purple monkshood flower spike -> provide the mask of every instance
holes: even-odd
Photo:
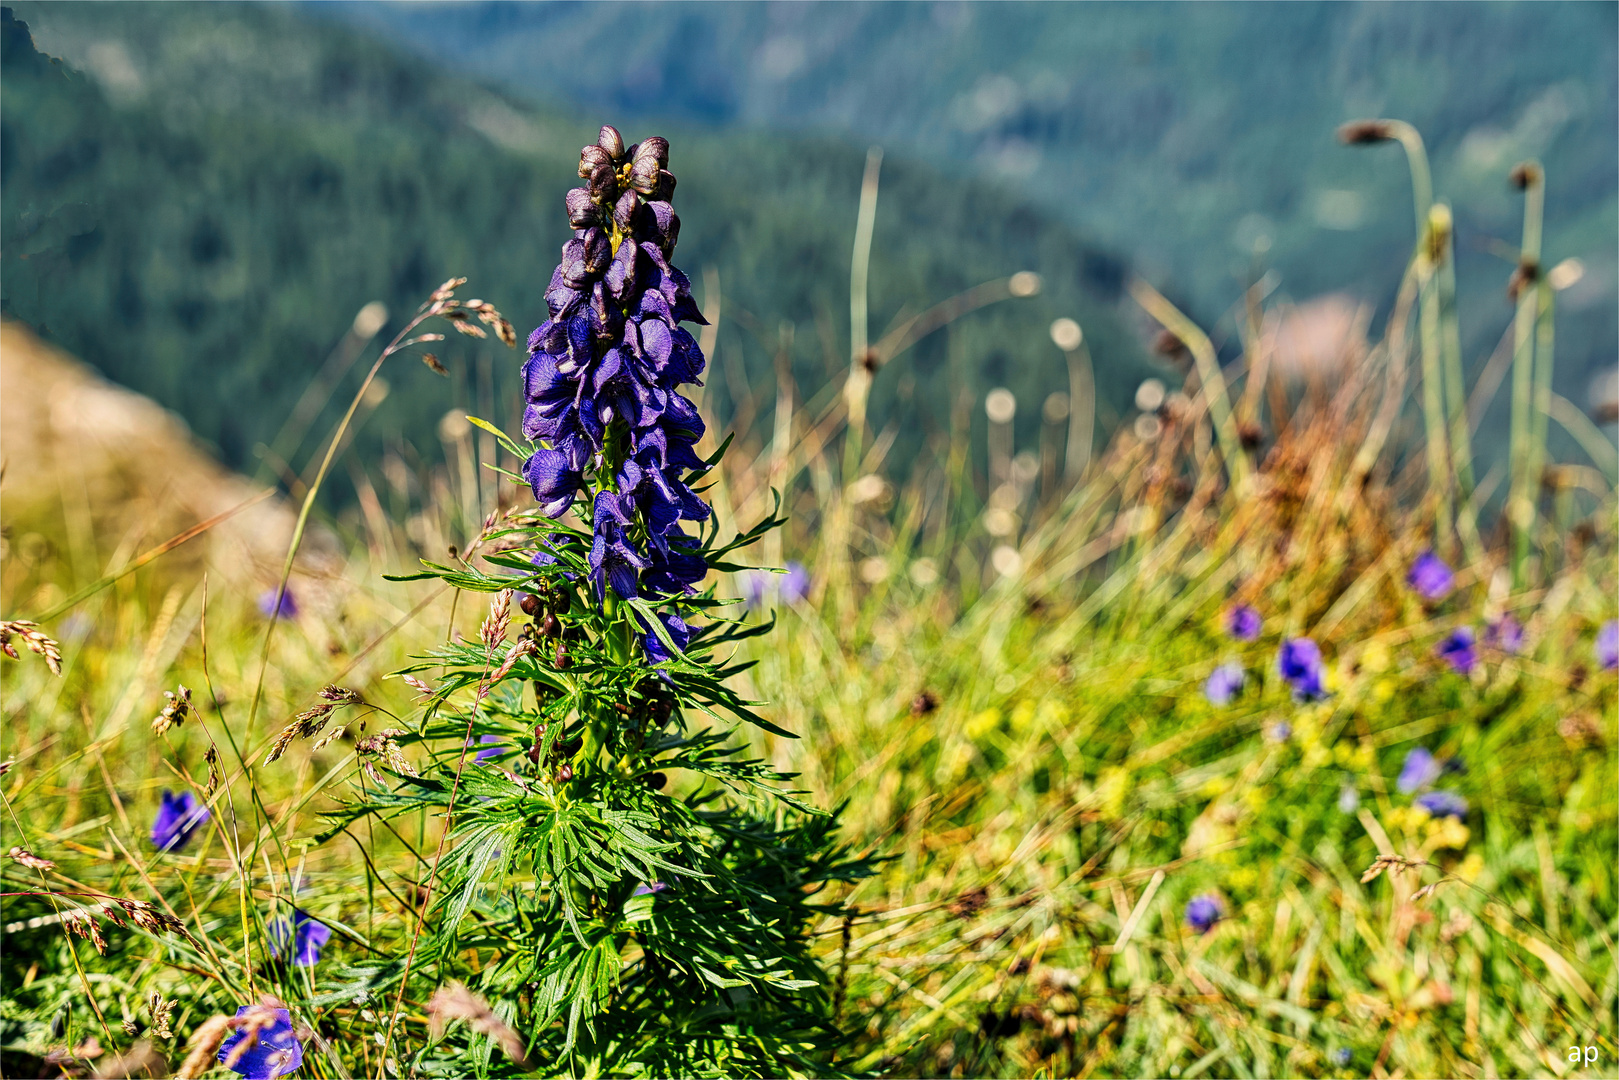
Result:
[[[1471,627],[1463,626],[1457,628],[1436,646],[1435,655],[1446,662],[1455,671],[1464,675],[1470,674],[1477,663],[1477,655],[1474,632]]]
[[[1278,671],[1291,688],[1294,699],[1298,701],[1316,700],[1326,696],[1323,682],[1325,671],[1319,647],[1309,637],[1286,640],[1281,647],[1278,657]]]
[[[1194,898],[1187,905],[1185,912],[1185,919],[1188,925],[1200,934],[1207,934],[1222,917],[1223,907],[1218,897],[1212,894],[1205,894]]]
[[[1465,818],[1469,808],[1467,800],[1456,792],[1445,790],[1436,790],[1421,794],[1415,802],[1435,818],[1449,817]]]
[[[1619,620],[1610,620],[1601,627],[1595,641],[1595,651],[1597,662],[1603,670],[1619,670]]]
[[[1436,602],[1447,596],[1454,588],[1454,573],[1446,563],[1430,550],[1423,553],[1413,562],[1407,577],[1408,584],[1427,601]]]
[[[275,1080],[293,1073],[301,1066],[303,1056],[301,1044],[294,1030],[288,1010],[284,1008],[270,1009],[262,1005],[240,1007],[236,1015],[238,1020],[250,1019],[256,1021],[270,1020],[269,1025],[256,1028],[256,1040],[228,1067],[249,1080]],[[248,1034],[239,1026],[220,1045],[216,1059],[222,1063],[230,1062],[238,1045],[248,1038]]]
[[[283,918],[273,921],[268,927],[272,957],[283,958],[290,952],[293,965],[301,967],[311,967],[318,962],[323,948],[330,941],[331,929],[301,910],[296,910],[291,922]]]
[[[708,466],[693,450],[705,427],[694,405],[678,392],[681,386],[698,382],[706,363],[698,344],[681,323],[706,324],[692,297],[689,279],[670,262],[681,224],[670,203],[676,180],[668,170],[668,141],[657,137],[627,146],[617,130],[604,126],[597,143],[581,150],[579,173],[585,184],[568,192],[563,202],[573,233],[544,293],[550,317],[530,334],[524,374],[524,436],[539,444],[522,469],[544,514],[559,518],[582,497],[588,501],[593,534],[589,563],[598,598],[605,604],[609,588],[622,599],[664,600],[691,595],[707,570],[681,523],[707,520],[711,510],[688,484]],[[667,659],[670,651],[643,621],[642,646],[649,662]],[[673,607],[659,619],[683,648],[685,624]]]
[[[1226,632],[1233,639],[1246,642],[1255,640],[1259,637],[1262,627],[1262,619],[1259,612],[1251,606],[1241,605],[1232,608],[1227,612],[1225,624]]]
[[[282,590],[272,588],[262,593],[258,599],[258,607],[264,618],[296,618],[299,612],[299,606],[289,586]],[[277,599],[279,590],[279,604]]]
[[[1420,746],[1411,750],[1404,760],[1401,771],[1397,779],[1397,788],[1403,794],[1409,794],[1432,785],[1441,775],[1442,769],[1429,750]]]
[[[1217,707],[1227,705],[1241,690],[1245,681],[1245,671],[1239,662],[1231,661],[1216,667],[1205,683],[1204,692],[1209,702]]]
[[[198,801],[190,790],[177,793],[165,788],[161,795],[161,803],[150,833],[151,842],[161,852],[172,852],[181,850],[187,845],[193,835],[211,816],[209,809]]]

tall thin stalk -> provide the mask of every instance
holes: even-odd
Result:
[[[1538,281],[1544,202],[1544,177],[1538,162],[1525,162],[1512,171],[1512,181],[1525,192],[1524,226],[1519,266],[1514,275],[1517,306],[1514,327],[1513,384],[1510,436],[1511,482],[1506,512],[1513,531],[1511,565],[1514,587],[1525,587],[1530,534],[1535,516],[1531,452],[1533,394],[1534,332],[1540,297],[1534,282]]]
[[[1446,547],[1451,533],[1451,446],[1446,434],[1446,416],[1442,368],[1441,285],[1436,270],[1448,252],[1444,246],[1435,251],[1432,214],[1434,208],[1431,174],[1423,140],[1413,125],[1400,120],[1380,119],[1350,122],[1339,129],[1340,141],[1353,145],[1397,141],[1405,152],[1411,177],[1417,234],[1413,261],[1419,272],[1419,339],[1422,358],[1423,408],[1430,490],[1435,498],[1434,543]],[[1456,366],[1458,384],[1454,389],[1456,400],[1465,401],[1460,383],[1459,345]],[[1448,207],[1442,219],[1449,225]]]
[[[873,375],[869,344],[868,301],[869,265],[883,153],[881,147],[872,147],[868,152],[862,183],[851,266],[850,291],[850,335],[851,349],[850,370],[844,389],[848,412],[843,470],[845,485],[853,481],[859,468],[866,416],[866,408]]]

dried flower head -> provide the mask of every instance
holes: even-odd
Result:
[[[1338,128],[1337,134],[1340,141],[1347,145],[1361,145],[1372,144],[1391,140],[1395,138],[1393,125],[1388,120],[1374,119],[1362,119],[1345,123]]]
[[[160,993],[154,992],[148,997],[147,1006],[151,1021],[151,1033],[157,1037],[164,1039],[172,1038],[172,1016],[177,1003],[173,1000],[165,1001]]]
[[[151,726],[155,735],[164,735],[172,728],[180,726],[192,715],[192,691],[181,683],[174,692],[164,691],[166,704]]]
[[[1517,163],[1508,173],[1509,183],[1518,190],[1525,190],[1530,187],[1541,183],[1543,176],[1542,170],[1538,163],[1531,161]]]
[[[505,641],[511,616],[511,603],[514,590],[507,588],[497,592],[491,602],[490,612],[481,626],[480,636],[485,646],[491,649]]]
[[[322,702],[299,714],[278,733],[264,761],[265,766],[282,757],[294,740],[300,738],[308,739],[322,732],[334,710],[343,706],[364,704],[364,698],[355,691],[329,684],[318,692]],[[322,740],[321,747],[331,740]]]
[[[21,659],[12,641],[13,637],[20,638],[25,647],[43,657],[49,669],[59,677],[62,673],[60,644],[38,629],[38,624],[30,620],[12,620],[0,622],[0,651],[12,659]]]
[[[402,750],[394,738],[407,733],[399,729],[385,729],[356,742],[355,750],[361,759],[361,764],[367,775],[376,783],[383,784],[383,779],[373,759],[380,759],[383,765],[397,774],[413,776],[419,775],[404,756]]]
[[[1397,875],[1402,872],[1430,865],[1426,860],[1408,858],[1396,855],[1378,855],[1363,874],[1360,880],[1362,884],[1368,883],[1380,876],[1386,869],[1392,875]]]
[[[222,777],[219,767],[219,754],[217,746],[211,743],[204,755],[204,760],[208,767],[208,773],[205,785],[205,794],[212,795],[222,781]]]
[[[474,1031],[486,1035],[501,1047],[506,1056],[520,1068],[526,1067],[526,1056],[522,1039],[508,1023],[496,1014],[486,1001],[459,982],[453,981],[439,988],[428,1001],[427,1008],[431,1037],[436,1040],[442,1037],[449,1023],[455,1020],[465,1020]]]
[[[52,861],[35,856],[27,850],[20,847],[12,846],[7,853],[8,858],[28,868],[41,871],[47,871],[55,868],[56,864]]]

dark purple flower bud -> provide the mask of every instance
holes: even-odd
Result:
[[[1467,800],[1458,793],[1447,790],[1436,790],[1425,793],[1417,798],[1416,803],[1435,818],[1452,817],[1460,819],[1465,818],[1469,808]]]
[[[638,246],[634,243],[626,242],[621,244],[604,277],[604,282],[608,291],[616,300],[623,301],[635,287]]]
[[[1212,894],[1206,894],[1194,898],[1186,905],[1185,918],[1188,925],[1200,934],[1207,934],[1222,917],[1223,907],[1218,897]]]
[[[239,1056],[233,1056],[238,1044],[250,1037],[245,1025],[239,1026],[220,1045],[216,1059],[222,1063],[234,1061],[230,1066],[233,1071],[251,1080],[272,1080],[289,1075],[301,1067],[303,1057],[301,1043],[295,1034],[288,1009],[255,1005],[240,1007],[236,1015],[238,1020],[273,1021],[266,1026],[256,1022],[250,1025],[256,1037]]]
[[[299,612],[299,607],[289,585],[278,589],[271,589],[261,593],[258,599],[258,607],[262,615],[267,618],[296,618]]]
[[[1475,634],[1471,627],[1463,626],[1455,629],[1435,647],[1435,654],[1446,662],[1452,669],[1461,674],[1466,675],[1472,672],[1477,662],[1477,654],[1475,646]]]
[[[277,919],[268,926],[271,956],[281,958],[290,953],[292,963],[297,967],[312,967],[320,960],[321,951],[331,938],[331,929],[300,910],[296,910],[292,920]]]
[[[1261,633],[1262,623],[1261,615],[1254,607],[1239,604],[1228,611],[1226,617],[1226,633],[1234,639],[1241,641],[1252,641],[1257,639]]]
[[[1278,669],[1283,679],[1290,685],[1294,699],[1298,701],[1315,700],[1326,696],[1323,683],[1325,671],[1319,648],[1309,637],[1287,640],[1281,647],[1278,658]]]
[[[1522,650],[1525,640],[1524,626],[1513,616],[1508,614],[1501,618],[1487,623],[1483,642],[1488,646],[1504,653],[1515,655]]]
[[[610,203],[617,199],[619,190],[616,172],[609,166],[602,166],[590,173],[587,179],[586,187],[592,197],[602,203]]]
[[[585,272],[593,277],[606,269],[613,256],[611,243],[605,231],[597,227],[591,227],[584,236],[583,261]]]
[[[661,201],[668,201],[672,198],[677,182],[675,175],[665,169],[660,169],[657,175],[657,179],[651,195],[652,198]]]
[[[643,141],[634,148],[633,155],[634,161],[650,160],[654,162],[661,168],[666,168],[668,164],[669,144],[665,138],[657,136],[652,136]]]
[[[597,145],[614,161],[624,158],[626,148],[621,135],[617,129],[610,125],[604,125],[600,130]]]
[[[1205,683],[1204,692],[1209,702],[1216,706],[1225,706],[1239,693],[1245,683],[1245,673],[1242,664],[1232,661],[1215,668]]]
[[[1604,670],[1612,670],[1619,669],[1619,620],[1611,620],[1603,624],[1597,635],[1594,648],[1598,664]]]
[[[601,217],[600,210],[585,187],[569,189],[565,198],[566,207],[570,224],[574,229],[585,229],[600,223]]]
[[[660,169],[658,164],[653,158],[638,156],[632,164],[628,182],[630,187],[646,195],[651,195],[658,187]]]
[[[1441,768],[1432,755],[1426,748],[1420,746],[1411,750],[1404,760],[1401,771],[1397,779],[1397,788],[1403,794],[1409,794],[1429,786],[1437,780],[1441,774]]]
[[[1454,588],[1454,574],[1450,567],[1432,551],[1426,551],[1415,560],[1409,571],[1407,579],[1409,585],[1427,601],[1436,602],[1447,596]]]
[[[613,218],[616,224],[623,230],[631,230],[642,204],[642,197],[636,190],[627,190],[620,195],[613,209]]]
[[[206,805],[200,803],[190,791],[183,791],[177,794],[167,788],[161,792],[161,803],[150,833],[151,843],[161,852],[172,852],[181,850],[189,843],[194,833],[211,818],[211,813]]]
[[[586,146],[581,150],[581,154],[578,174],[580,178],[589,178],[599,170],[604,168],[611,171],[613,164],[613,158],[606,150],[599,146]]]

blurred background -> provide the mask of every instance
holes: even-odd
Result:
[[[926,338],[875,378],[871,425],[897,427],[889,471],[948,426],[953,392],[1012,391],[1016,446],[1035,445],[1044,400],[1069,388],[1064,356],[1047,335],[1053,319],[1075,319],[1096,367],[1098,440],[1117,425],[1146,376],[1178,383],[1180,371],[1151,352],[1152,324],[1123,290],[1139,274],[1207,328],[1227,363],[1238,355],[1245,290],[1257,283],[1276,324],[1280,368],[1329,369],[1369,317],[1386,315],[1413,242],[1405,161],[1393,145],[1357,152],[1335,142],[1335,126],[1362,115],[1406,118],[1428,138],[1437,192],[1454,205],[1462,345],[1471,383],[1512,318],[1503,288],[1515,260],[1521,200],[1505,180],[1515,161],[1539,156],[1548,171],[1545,266],[1574,257],[1582,274],[1559,298],[1556,391],[1587,409],[1611,392],[1616,336],[1616,25],[1612,4],[1199,5],[1111,4],[64,4],[17,2],[5,24],[1,311],[104,375],[169,409],[227,466],[291,488],[360,378],[359,352],[390,334],[441,279],[463,274],[525,332],[543,318],[542,293],[566,230],[560,206],[580,147],[601,122],[674,139],[685,228],[681,257],[705,306],[722,310],[705,407],[719,424],[767,439],[783,375],[808,399],[848,367],[850,255],[867,148],[884,150],[871,260],[871,334],[979,283],[1025,269],[1041,275],[1039,296],[987,307]],[[430,433],[451,407],[514,420],[516,355],[467,341],[452,349],[450,381],[396,364],[373,394],[351,460],[386,492],[385,462],[426,469],[446,453]],[[1498,454],[1507,419],[1503,393],[1481,423],[1480,455]],[[355,503],[353,476],[339,474],[324,495],[331,512]]]

